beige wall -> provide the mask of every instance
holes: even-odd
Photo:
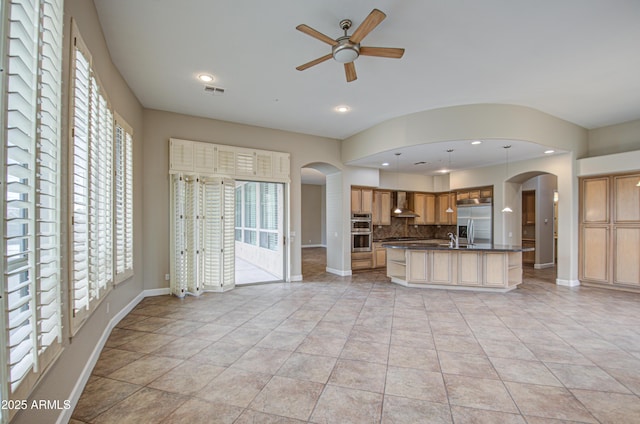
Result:
[[[631,151],[640,150],[640,119],[620,124],[608,126],[590,130],[588,134],[588,156],[591,157]]]
[[[144,146],[143,154],[145,159],[143,201],[145,211],[149,211],[145,216],[143,225],[144,241],[144,249],[145,289],[151,289],[168,287],[168,282],[164,280],[164,275],[169,272],[170,247],[169,240],[169,179],[168,175],[169,153],[169,138],[178,138],[197,141],[285,152],[291,153],[290,215],[289,222],[290,229],[295,235],[290,243],[291,253],[290,265],[292,278],[297,279],[301,274],[300,240],[301,228],[301,168],[310,163],[323,162],[341,169],[339,146],[339,141],[320,137],[257,127],[154,110],[144,110]]]
[[[142,108],[135,96],[111,61],[94,6],[92,1],[82,0],[65,0],[63,56],[63,122],[68,122],[69,98],[67,91],[69,78],[71,17],[75,20],[81,35],[93,57],[93,67],[96,71],[114,110],[133,128],[134,146],[134,276],[111,291],[73,339],[73,343],[69,342],[68,327],[68,289],[63,286],[62,300],[63,324],[63,341],[64,349],[59,359],[54,363],[35,388],[28,401],[35,399],[58,400],[63,401],[69,399],[84,388],[79,384],[84,369],[98,345],[111,319],[129,303],[142,293],[144,280],[142,228],[143,208],[141,192],[143,179],[142,143],[144,138],[142,130]],[[20,412],[15,416],[14,424],[55,423],[62,411],[29,409]],[[67,199],[67,175],[63,174],[62,204],[64,217],[68,216]],[[66,245],[63,248],[63,282],[68,282],[67,265],[69,259]],[[68,143],[64,141],[62,171],[68,170]],[[62,233],[62,241],[67,244],[68,222],[63,222]],[[62,133],[63,139],[68,140],[69,134],[68,127],[64,124]]]
[[[301,246],[311,246],[324,245],[325,241],[324,233],[325,229],[325,186],[321,185],[303,184],[301,192]]]

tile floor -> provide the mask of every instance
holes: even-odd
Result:
[[[73,414],[72,423],[529,423],[639,423],[640,415],[640,295],[582,287],[572,289],[554,286],[554,270],[525,270],[525,284],[507,294],[409,289],[389,283],[382,271],[362,272],[346,278],[324,273],[322,249],[303,249],[305,283],[244,286],[223,294],[210,294],[182,300],[167,296],[146,298],[114,329]]]

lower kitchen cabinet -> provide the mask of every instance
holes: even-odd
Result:
[[[431,275],[430,282],[433,284],[455,284],[455,280],[453,262],[455,254],[447,251],[433,251],[431,254]]]
[[[386,248],[383,248],[381,242],[373,242],[373,268],[380,268],[386,266]]]
[[[482,255],[478,252],[458,252],[458,264],[457,268],[459,284],[467,286],[478,286],[482,285]]]
[[[373,256],[372,252],[351,252],[351,269],[354,270],[369,269],[373,268]]]

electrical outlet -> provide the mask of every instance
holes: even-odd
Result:
[[[170,274],[165,274],[165,281],[169,281],[170,279]]]

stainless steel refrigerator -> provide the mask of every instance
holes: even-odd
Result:
[[[486,201],[483,203],[472,203],[458,202],[457,207],[457,231],[459,239],[459,243],[464,244],[491,244],[493,240],[493,228],[492,224],[493,208],[492,203]]]

